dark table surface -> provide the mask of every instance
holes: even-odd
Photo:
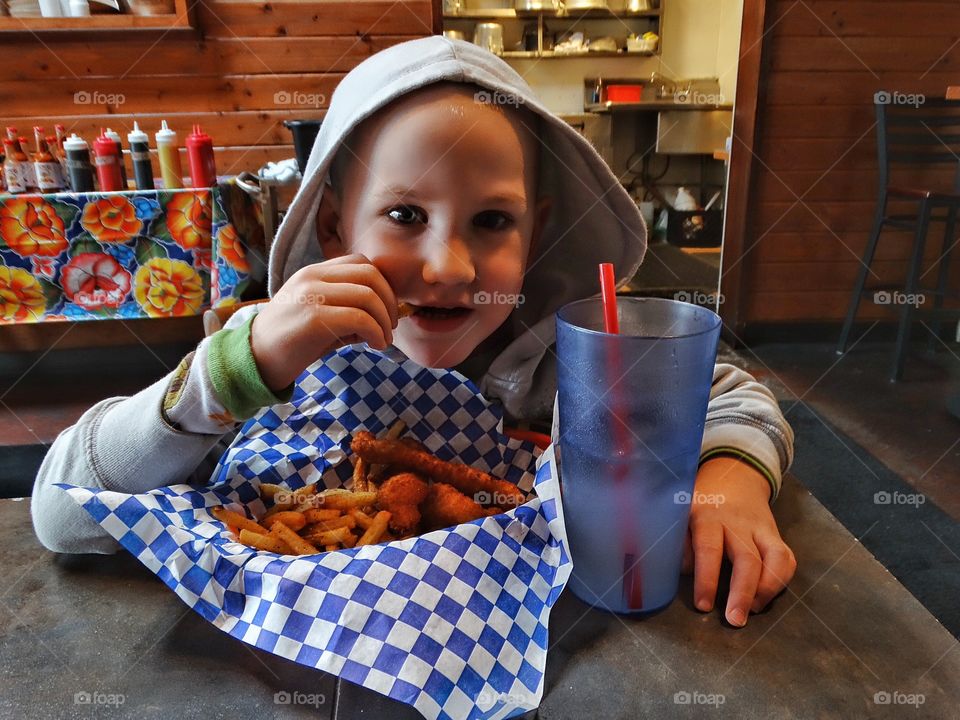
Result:
[[[592,611],[566,591],[553,611],[544,699],[537,715],[544,720],[567,718],[709,717],[752,718],[844,718],[877,717],[951,718],[960,716],[960,651],[956,640],[797,482],[788,477],[775,509],[782,532],[798,557],[799,570],[792,584],[767,612],[752,617],[744,630],[726,626],[718,610],[704,615],[692,609],[690,579],[683,579],[678,599],[665,611],[642,620]],[[293,718],[417,718],[417,712],[352,684],[249,647],[207,624],[131,556],[62,556],[43,550],[31,531],[28,500],[2,500],[0,512],[0,718]]]

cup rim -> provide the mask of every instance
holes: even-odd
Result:
[[[694,304],[666,298],[617,296],[617,302],[667,304],[682,305],[713,316],[712,321],[707,328],[694,332],[666,335],[657,334],[643,335],[616,335],[603,331],[583,327],[572,322],[565,317],[566,311],[576,306],[587,304],[601,304],[602,300],[599,295],[570,302],[558,309],[556,313],[557,320],[573,328],[579,332],[608,337],[619,337],[624,339],[663,340],[680,339],[700,336],[713,332],[722,324],[722,320],[718,314],[707,308]]]

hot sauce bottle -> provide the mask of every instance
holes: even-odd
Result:
[[[123,190],[121,171],[117,159],[115,141],[103,131],[101,135],[95,140],[93,147],[98,178],[101,191],[106,192]]]
[[[33,159],[37,186],[41,192],[56,192],[61,190],[59,164],[50,151],[46,140],[43,134],[43,128],[39,126],[34,127],[36,147],[37,149]]]
[[[192,185],[194,187],[210,187],[216,184],[216,172],[212,140],[210,136],[203,132],[200,125],[196,123],[191,134],[186,139]]]
[[[120,169],[122,187],[123,191],[128,189],[128,182],[122,148],[121,136],[115,131],[108,127],[105,132],[108,137],[115,142],[115,150],[119,169]]]
[[[85,140],[74,133],[70,138],[64,142],[64,147],[67,158],[67,164],[69,183],[72,191],[77,193],[90,192],[94,191],[93,169],[90,160],[89,147]]]
[[[3,171],[7,192],[13,194],[26,192],[27,187],[23,173],[23,164],[17,158],[17,148],[16,141],[7,138],[3,140],[5,152],[5,158],[3,166]]]
[[[14,163],[18,164],[19,168],[19,176],[26,190],[36,189],[34,168],[25,151],[26,144],[26,139],[18,136],[17,128],[9,126],[6,129],[7,139],[11,141],[12,155],[8,151],[7,156],[13,158]]]
[[[139,128],[135,120],[133,131],[128,134],[128,140],[137,190],[154,190],[154,180],[147,135]]]
[[[155,134],[157,145],[161,175],[165,188],[175,189],[183,187],[182,178],[182,171],[176,132],[168,128],[167,122],[163,119],[161,130]]]
[[[69,187],[68,173],[64,143],[67,137],[65,127],[61,124],[56,124],[54,129],[56,137],[55,144],[50,145],[53,154],[60,164],[61,178],[61,186],[65,188]]]

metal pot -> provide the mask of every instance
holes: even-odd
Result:
[[[609,9],[606,0],[565,0],[564,4],[565,10],[582,10],[605,9]]]
[[[458,30],[443,30],[443,36],[450,39],[461,40],[466,40],[465,32]]]
[[[651,0],[627,0],[625,8],[626,11],[631,13],[646,12],[653,9]]]
[[[558,0],[515,0],[514,5],[516,13],[548,11],[554,11],[558,9],[560,4]]]
[[[476,25],[474,35],[473,42],[479,46],[484,48],[495,54],[501,54],[503,51],[503,27],[501,24],[492,22],[481,22]]]

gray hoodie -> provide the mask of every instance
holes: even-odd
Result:
[[[596,266],[601,262],[612,262],[620,282],[633,276],[645,253],[645,228],[638,208],[594,148],[582,136],[543,106],[526,82],[503,60],[470,43],[434,36],[395,45],[365,60],[344,77],[336,90],[305,170],[303,183],[278,232],[269,261],[269,287],[272,294],[303,265],[323,260],[316,238],[315,217],[333,158],[346,136],[364,120],[395,99],[422,86],[441,81],[465,82],[478,86],[479,100],[519,103],[540,116],[541,161],[539,194],[553,197],[551,213],[541,238],[541,250],[530,264],[522,290],[526,301],[513,314],[509,339],[478,380],[485,397],[500,401],[509,419],[550,418],[556,387],[554,312],[565,303],[597,294]],[[167,484],[205,481],[232,435],[205,420],[218,405],[206,372],[207,338],[187,360],[189,367],[175,406],[165,413],[160,410],[174,377],[173,373],[132,397],[111,398],[97,404],[57,438],[40,469],[33,493],[32,513],[36,531],[43,545],[60,552],[113,552],[117,546],[56,484],[64,482],[129,492],[143,492]],[[747,457],[767,473],[776,494],[782,474],[791,463],[793,435],[769,390],[735,366],[720,364],[716,367],[702,449],[704,455],[728,449]],[[232,317],[227,327],[240,325],[255,309],[245,308]]]

